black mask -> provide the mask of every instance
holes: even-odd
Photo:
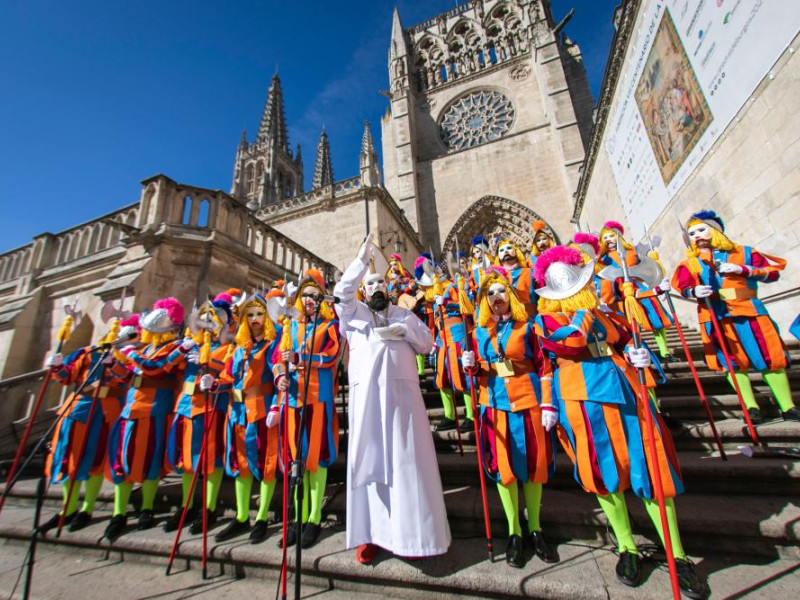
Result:
[[[372,310],[377,312],[385,310],[389,306],[389,301],[382,291],[375,291],[367,302],[367,306]]]

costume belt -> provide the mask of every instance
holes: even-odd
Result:
[[[242,402],[246,399],[250,399],[262,396],[265,396],[272,393],[272,383],[263,384],[249,387],[245,389],[232,389],[234,402]]]
[[[757,290],[748,288],[720,288],[717,292],[720,299],[727,302],[739,300],[757,299]]]
[[[101,385],[97,397],[102,399],[107,397],[122,398],[123,396],[124,389],[116,387],[112,388],[106,385]],[[100,382],[93,382],[93,383],[85,386],[81,393],[83,396],[94,396]]]
[[[591,354],[592,358],[600,358],[612,356],[613,352],[611,348],[606,341],[602,340],[596,341],[587,341],[587,348]]]
[[[536,372],[532,361],[510,361],[513,371],[515,375],[531,373]],[[496,372],[504,367],[497,365],[503,365],[504,361],[494,362],[489,364],[492,371]]]
[[[175,389],[176,385],[174,380],[170,379],[166,379],[146,378],[140,375],[135,375],[130,386],[136,389]]]

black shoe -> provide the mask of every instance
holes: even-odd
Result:
[[[267,521],[263,520],[256,520],[252,529],[249,536],[249,540],[251,544],[257,544],[262,542],[266,539],[268,535],[267,526]]]
[[[540,559],[546,563],[555,563],[560,561],[559,556],[556,550],[545,540],[541,531],[534,531],[529,533],[529,540],[533,547],[535,553]]]
[[[763,418],[761,412],[759,408],[749,408],[748,413],[750,417],[751,422],[755,425],[763,423]]]
[[[223,542],[246,532],[250,529],[250,522],[249,518],[243,522],[238,521],[236,518],[233,518],[224,529],[215,535],[215,541],[219,542]]]
[[[681,360],[679,359],[670,353],[668,353],[660,359],[662,363],[666,364],[678,362]]]
[[[515,568],[522,568],[525,566],[526,562],[524,550],[524,544],[521,536],[517,535],[511,535],[508,539],[506,550],[506,563]]]
[[[153,528],[156,524],[154,513],[153,509],[145,509],[140,511],[137,524],[137,530],[145,530]]]
[[[435,426],[434,431],[437,432],[443,432],[448,431],[455,430],[456,426],[455,420],[447,418],[448,417],[443,417],[441,421]]]
[[[466,434],[474,431],[474,423],[472,419],[466,419],[460,423],[459,432],[462,434]]]
[[[72,532],[78,531],[86,527],[90,524],[91,520],[91,514],[84,511],[80,511],[75,514],[73,519],[68,528],[69,531]]]
[[[704,600],[708,597],[710,590],[706,582],[695,572],[693,564],[685,559],[676,559],[675,561],[679,586],[684,595],[694,600]]]
[[[37,533],[44,534],[53,529],[57,529],[61,514],[57,513],[47,521],[45,523],[41,523],[36,529]],[[71,523],[74,518],[76,513],[72,513],[74,514],[69,515],[64,518],[64,524],[66,525]]]
[[[194,535],[198,535],[202,533],[203,523],[203,513],[199,511],[194,517],[189,529],[190,534]],[[209,530],[217,523],[217,516],[216,512],[209,509],[206,509],[207,518],[206,516],[207,526]]]
[[[183,507],[179,507],[163,522],[163,531],[170,532],[177,530],[179,526],[183,512]],[[184,522],[184,526],[192,522],[195,516],[195,508],[189,508],[186,512],[186,516]]]
[[[641,583],[640,557],[636,553],[625,552],[620,555],[616,568],[616,575],[619,581],[625,585],[635,587]]]
[[[297,523],[293,522],[287,525],[286,540],[286,547],[291,547],[296,543],[297,535]],[[281,535],[281,538],[278,542],[278,547],[283,549],[283,538]]]
[[[117,515],[112,517],[103,535],[112,543],[119,537],[120,537],[126,528],[127,524],[127,515]]]
[[[321,530],[321,526],[318,524],[308,522],[303,525],[303,531],[301,541],[301,548],[306,549],[311,547],[317,543]]]
[[[784,421],[800,421],[800,409],[797,407],[793,407],[786,411],[781,412],[781,415]]]

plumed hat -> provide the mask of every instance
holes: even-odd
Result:
[[[593,260],[594,260],[600,251],[599,238],[594,234],[583,232],[576,232],[573,236],[572,242],[577,246]]]
[[[723,233],[725,229],[724,221],[714,210],[704,209],[694,213],[693,213],[687,222],[687,227],[689,222],[696,220],[703,221],[711,227]]]
[[[178,329],[183,321],[185,313],[184,309],[178,300],[172,297],[168,297],[157,301],[154,305],[152,310],[143,315],[140,319],[140,324],[142,329],[152,333],[164,333]]]
[[[594,273],[594,261],[588,261],[585,265],[582,256],[577,249],[561,246],[557,246],[547,250],[539,256],[534,267],[534,276],[538,287],[535,291],[540,296],[550,300],[561,300],[569,297],[582,290],[591,279]]]

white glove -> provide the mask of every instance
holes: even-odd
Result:
[[[186,357],[187,361],[193,364],[199,364],[200,352],[194,349],[187,353]]]
[[[613,311],[609,306],[607,303],[600,303],[598,307],[599,310],[604,313],[612,313]]]
[[[693,288],[693,295],[697,298],[706,298],[712,295],[713,291],[713,287],[706,285],[698,285]]]
[[[187,352],[196,346],[197,342],[193,338],[186,336],[181,343],[181,349]]]
[[[55,353],[50,355],[46,359],[45,366],[49,368],[56,368],[60,367],[63,363],[63,355],[60,353]]]
[[[444,297],[441,295],[438,295],[434,296],[434,301],[436,305],[441,306],[444,304]]]
[[[722,274],[739,274],[743,273],[743,268],[739,265],[733,263],[723,262],[718,265],[718,272]]]
[[[266,422],[267,428],[272,428],[279,424],[279,412],[276,410],[270,410],[266,418]]]
[[[358,258],[365,264],[367,264],[369,260],[373,255],[374,251],[374,245],[372,242],[374,236],[373,232],[370,232],[367,237],[365,241],[361,247],[358,254]]]
[[[664,278],[657,286],[657,291],[661,293],[667,293],[670,291],[671,287],[670,279]]]
[[[629,348],[626,353],[629,363],[637,368],[646,368],[650,366],[651,362],[649,351],[645,348]]]
[[[474,351],[464,351],[462,354],[462,366],[468,369],[474,367],[476,363],[475,359],[475,355]]]
[[[558,423],[558,413],[554,410],[548,410],[543,408],[541,415],[541,422],[544,429],[548,432]]]
[[[375,331],[382,340],[402,340],[405,338],[407,331],[407,326],[403,323],[393,323],[386,327],[376,328]]]
[[[212,389],[216,381],[212,374],[207,373],[202,375],[200,379],[200,391],[206,391]]]
[[[289,380],[284,376],[277,380],[277,388],[281,391],[285,391],[289,389]]]

